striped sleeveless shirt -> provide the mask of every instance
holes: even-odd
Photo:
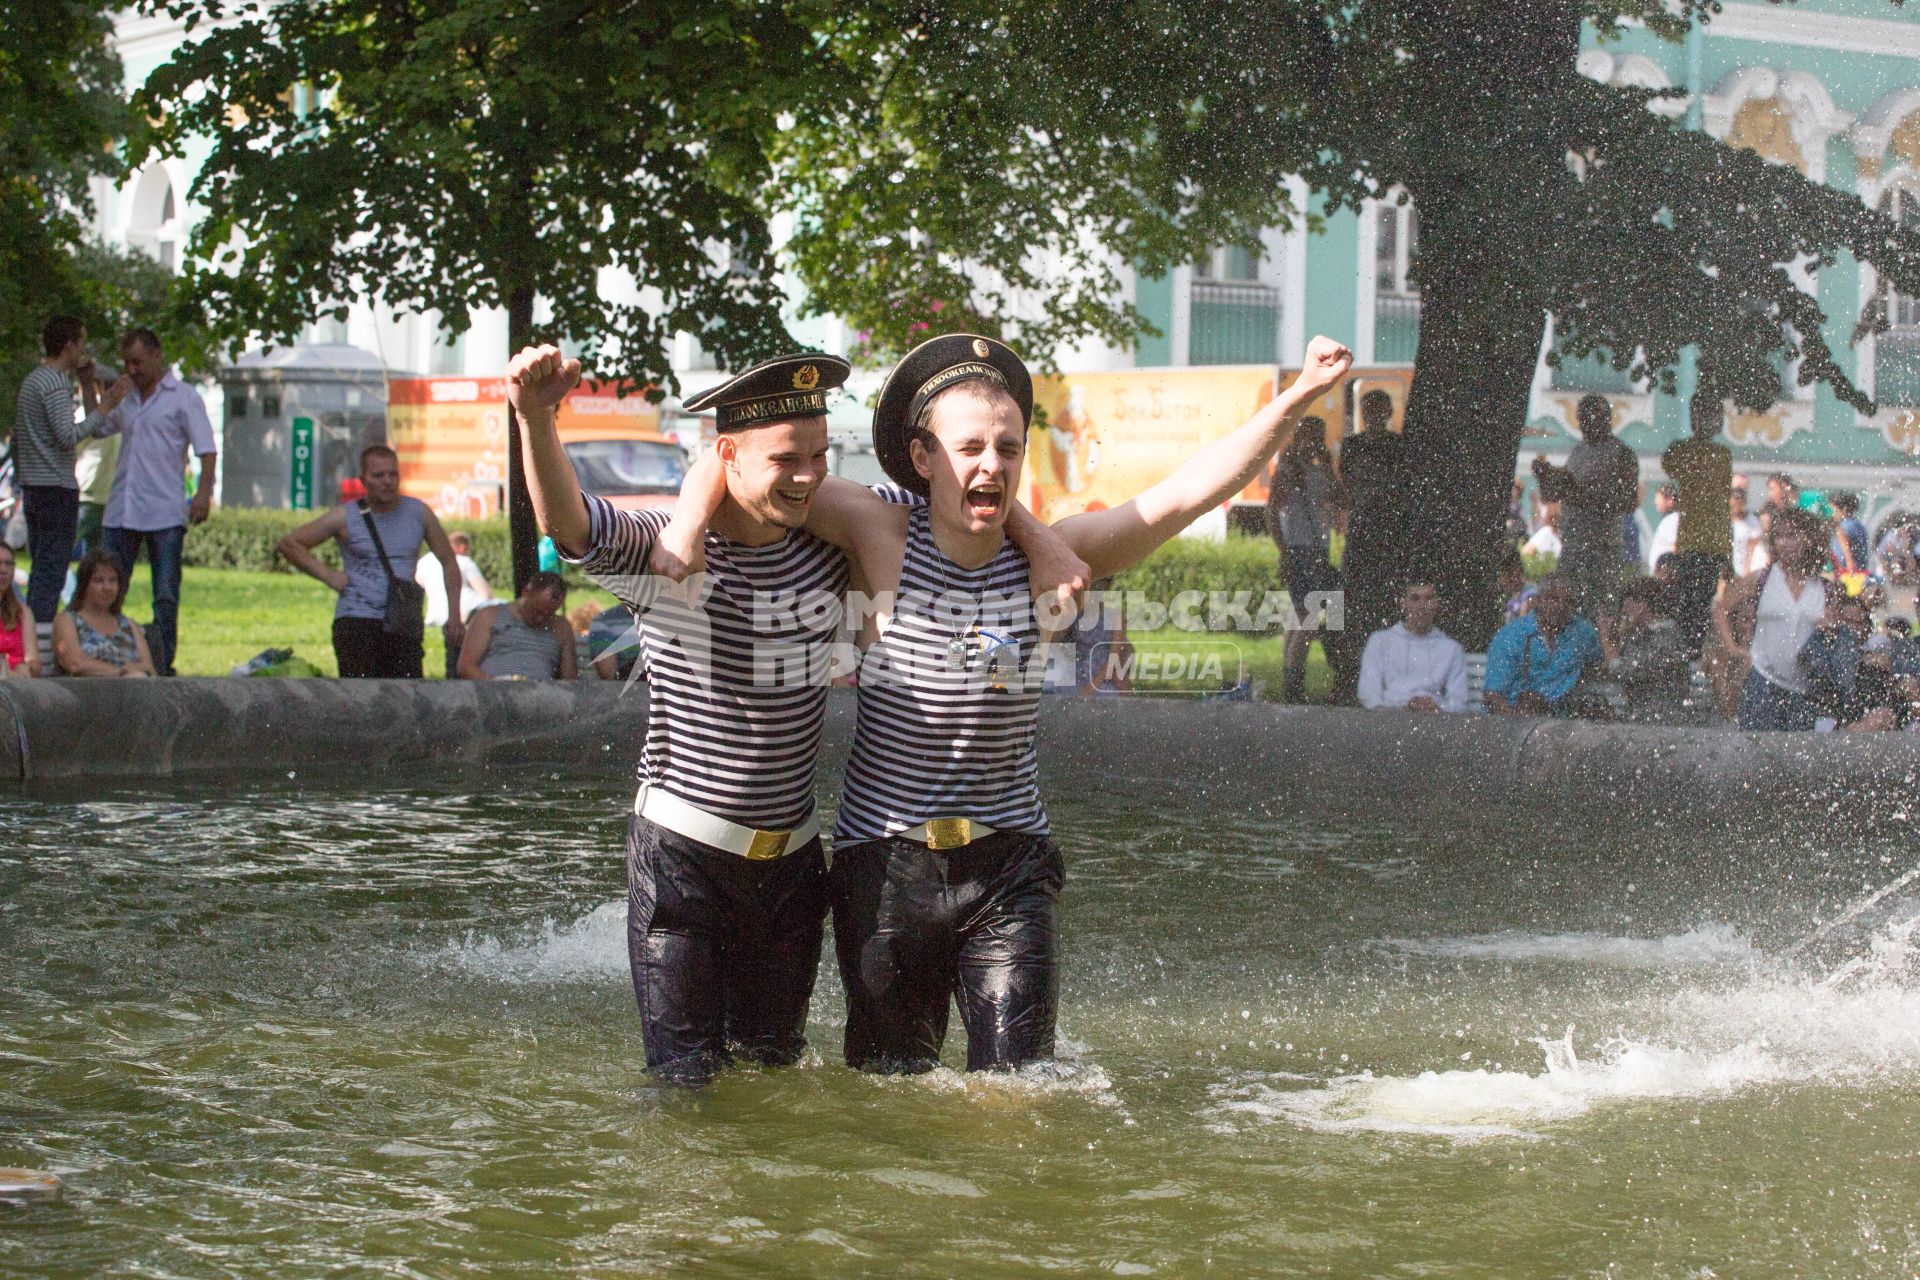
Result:
[[[1009,540],[988,565],[970,571],[953,563],[934,545],[926,507],[912,508],[895,612],[885,632],[862,659],[855,736],[833,837],[840,844],[887,837],[933,818],[966,817],[1009,831],[1045,836],[1050,830],[1038,789],[1035,729],[1044,673],[1026,555]]]
[[[747,547],[708,532],[705,542],[707,595],[697,605],[660,590],[661,582],[648,577],[647,561],[670,511],[620,511],[596,496],[584,495],[591,517],[591,547],[574,562],[633,610],[651,693],[639,778],[709,813],[758,830],[791,830],[805,821],[814,808],[814,780],[834,645],[842,618],[849,573],[842,551],[802,530],[767,547]]]

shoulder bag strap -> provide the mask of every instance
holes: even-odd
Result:
[[[365,523],[385,572],[390,581],[398,581],[367,503],[364,500],[358,503],[358,509]]]

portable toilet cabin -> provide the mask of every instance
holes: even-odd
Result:
[[[314,344],[268,348],[248,353],[218,372],[225,402],[222,477],[223,502],[230,506],[302,510],[323,509],[340,500],[341,481],[358,474],[360,450],[370,444],[386,442],[387,370],[380,357],[349,344]]]

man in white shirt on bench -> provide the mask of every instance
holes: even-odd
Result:
[[[1426,712],[1465,712],[1468,707],[1468,678],[1466,660],[1462,646],[1435,626],[1441,605],[1436,586],[1431,581],[1416,579],[1406,584],[1401,597],[1403,621],[1370,635],[1363,650],[1358,685],[1358,701],[1366,709],[1396,709]]]

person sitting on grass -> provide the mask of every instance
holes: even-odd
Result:
[[[474,615],[457,667],[459,677],[470,679],[573,680],[579,676],[573,634],[562,615],[568,587],[559,574],[543,570],[532,575],[514,602],[493,606]]]
[[[1576,614],[1572,586],[1567,578],[1557,573],[1547,577],[1536,592],[1531,613],[1504,625],[1489,646],[1485,678],[1484,702],[1490,712],[1500,715],[1602,715],[1597,706],[1576,697],[1577,688],[1588,669],[1605,658],[1593,623]]]
[[[17,592],[15,584],[15,555],[12,547],[0,540],[0,678],[21,678],[41,675],[41,664],[35,619]]]
[[[76,570],[74,595],[67,610],[55,617],[53,630],[55,657],[59,668],[68,675],[92,677],[152,677],[156,673],[143,629],[122,611],[128,582],[118,559],[102,547],[84,557]]]

